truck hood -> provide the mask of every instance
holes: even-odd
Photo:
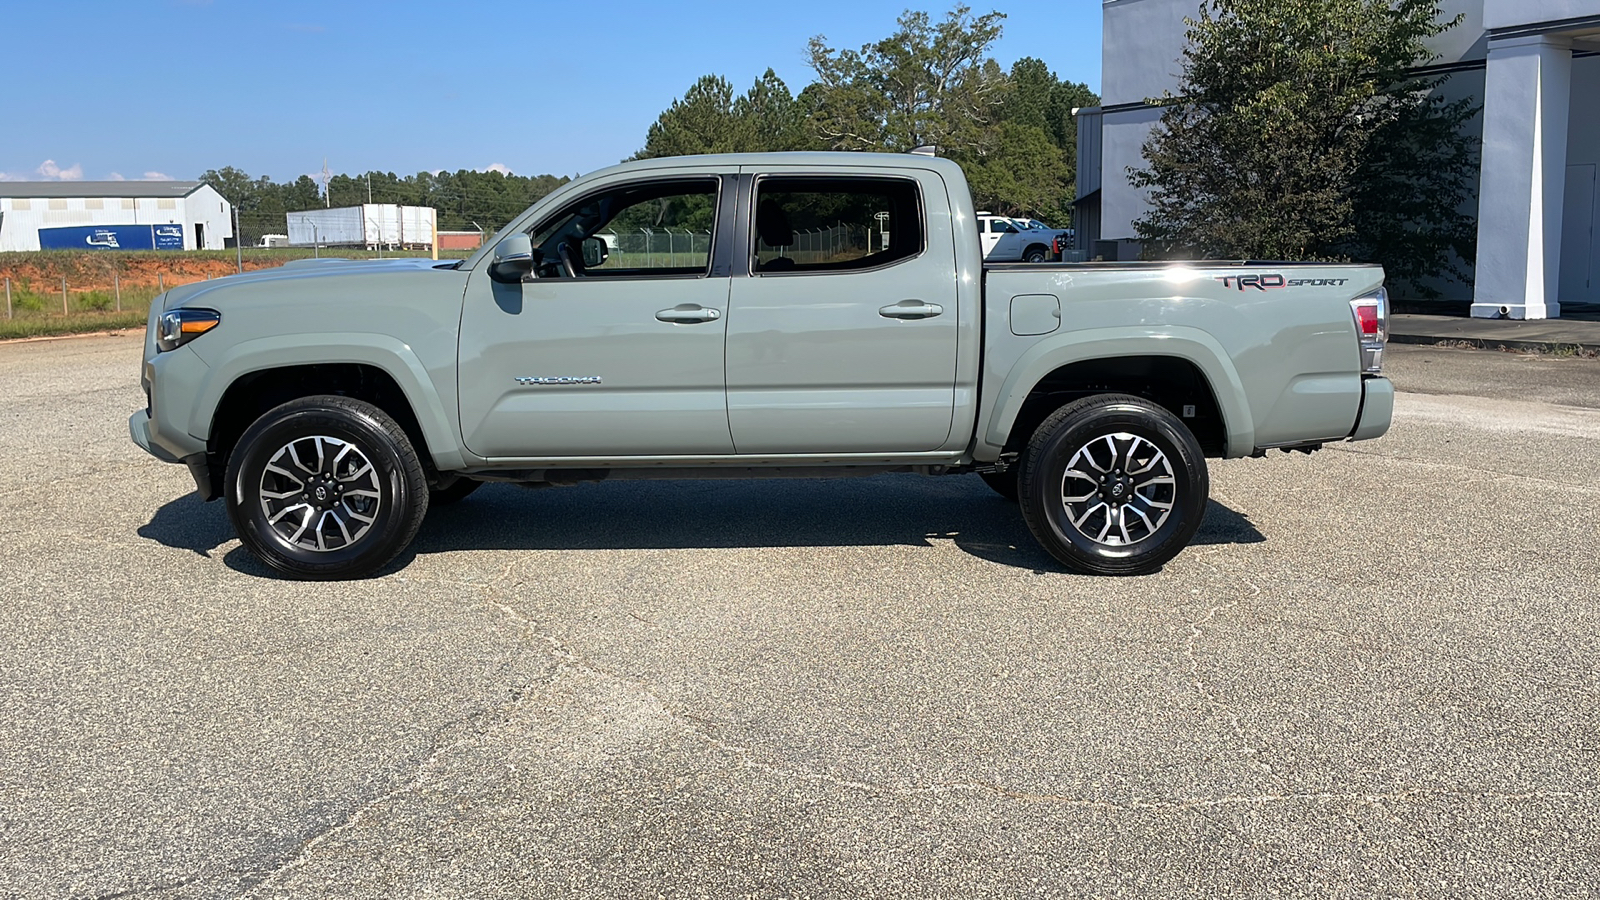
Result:
[[[460,264],[461,260],[437,260],[407,257],[387,259],[351,259],[330,257],[292,260],[279,267],[259,270],[178,286],[167,291],[161,304],[163,310],[184,306],[203,306],[213,302],[213,294],[225,297],[235,289],[272,282],[305,280],[319,282],[356,276],[366,277],[417,273],[429,270],[455,270]]]

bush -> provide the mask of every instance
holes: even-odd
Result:
[[[16,310],[33,312],[42,311],[45,307],[45,298],[41,295],[37,294],[25,289],[18,289],[14,287],[12,293],[13,306]]]
[[[80,309],[100,311],[105,311],[113,308],[114,300],[110,294],[102,291],[92,291],[83,293],[78,296],[78,302]]]

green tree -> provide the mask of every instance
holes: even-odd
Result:
[[[259,184],[244,172],[229,166],[225,166],[220,169],[208,170],[200,176],[198,180],[213,187],[232,205],[241,206],[253,200]]]
[[[239,210],[240,234],[246,245],[256,244],[262,234],[284,232],[289,213],[331,206],[353,206],[368,202],[369,190],[372,202],[435,207],[440,230],[465,230],[480,227],[492,234],[541,198],[571,179],[550,175],[526,176],[465,170],[400,176],[391,172],[375,171],[353,175],[339,174],[330,178],[326,201],[316,181],[303,174],[293,181],[279,184],[266,177],[254,179],[232,166],[206,172],[200,179],[214,186]]]
[[[800,104],[773,70],[768,69],[745,94],[735,97],[731,83],[721,76],[707,75],[699,79],[652,124],[647,134],[645,147],[634,156],[640,158],[718,153],[798,150],[810,148],[811,144],[804,127]]]
[[[971,148],[960,157],[975,202],[979,208],[1006,215],[1044,218],[1055,224],[1070,222],[1071,178],[1065,163],[1065,156],[1042,127],[1006,120],[994,127],[992,140],[980,151]]]
[[[814,105],[811,119],[815,134],[829,149],[904,152],[922,145],[934,145],[953,154],[981,144],[994,117],[996,101],[1004,88],[1004,72],[986,55],[1002,30],[1003,13],[993,12],[974,18],[966,5],[956,6],[936,25],[926,12],[908,10],[898,18],[899,30],[887,38],[852,51],[830,48],[822,34],[810,39],[807,57],[818,81],[804,92]]]
[[[1097,105],[1100,99],[1084,84],[1060,80],[1042,60],[1026,57],[1013,64],[996,103],[995,120],[980,143],[951,155],[964,166],[978,206],[1011,215],[1037,217],[1059,226],[1072,222],[1072,202],[1076,196],[1076,123],[1071,111],[1076,107]]]
[[[1375,261],[1422,296],[1438,294],[1426,280],[1441,275],[1464,276],[1458,260],[1473,258],[1474,218],[1464,211],[1476,174],[1474,147],[1461,128],[1478,111],[1469,100],[1448,101],[1438,92],[1446,78],[1417,76],[1414,69],[1435,59],[1426,42],[1458,24],[1461,19],[1442,20],[1437,0],[1209,0],[1189,23],[1180,93],[1149,102],[1165,105],[1160,125],[1143,150],[1148,169],[1130,170],[1134,185],[1150,190],[1151,211],[1135,225],[1155,254],[1182,253],[1212,257]]]

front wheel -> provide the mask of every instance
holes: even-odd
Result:
[[[1047,248],[1041,245],[1032,245],[1027,248],[1023,256],[1024,261],[1030,263],[1038,263],[1043,262],[1047,259],[1049,252]]]
[[[1154,572],[1180,552],[1195,534],[1203,517],[1209,493],[1209,477],[1202,451],[1190,430],[1169,411],[1145,399],[1129,395],[1106,394],[1082,399],[1059,409],[1038,427],[1023,458],[1018,490],[1025,521],[1039,543],[1060,562],[1085,573],[1107,575],[1136,575]]]
[[[298,399],[269,410],[245,431],[230,457],[226,484],[228,513],[243,544],[271,568],[295,578],[313,580],[351,579],[371,575],[392,560],[412,541],[428,508],[428,489],[421,463],[401,426],[384,411],[369,403],[344,396],[324,395]]]

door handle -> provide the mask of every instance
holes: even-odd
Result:
[[[678,324],[692,324],[708,322],[720,318],[720,310],[713,308],[706,308],[691,304],[681,304],[676,307],[658,311],[654,317],[660,321]]]
[[[885,318],[908,319],[912,320],[931,318],[941,315],[943,311],[942,306],[935,304],[929,304],[918,300],[909,299],[879,309],[879,314]]]

